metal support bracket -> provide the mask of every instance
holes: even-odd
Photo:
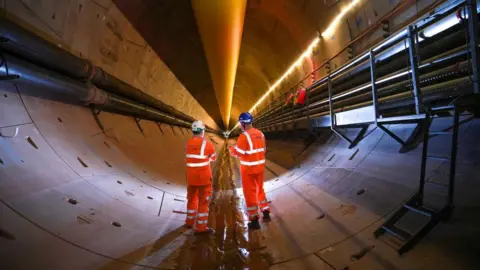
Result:
[[[96,108],[94,104],[90,104],[89,107],[93,116],[95,121],[102,132],[103,133],[105,133],[105,130],[103,125],[100,120],[98,116],[99,116],[102,111]]]
[[[368,130],[369,125],[367,124],[363,126],[362,125],[360,132],[357,134],[353,140],[349,138],[339,130],[337,129],[332,129],[332,131],[346,141],[350,143],[350,144],[348,148],[351,149],[358,145],[358,144],[361,140],[365,138],[366,131]]]
[[[419,114],[423,112],[422,100],[420,86],[420,82],[418,68],[418,51],[416,51],[416,32],[413,26],[408,26],[408,37],[407,39],[408,43],[409,61],[410,59],[411,71],[412,81],[414,93],[414,97],[416,114]]]
[[[161,126],[161,123],[157,122],[157,125],[161,133],[164,134],[164,132]]]
[[[340,131],[336,129],[336,125],[335,116],[332,97],[333,97],[332,83],[330,77],[328,77],[328,92],[329,96],[330,118],[330,127],[332,131],[346,141],[350,143],[349,149],[355,147],[362,138],[365,133],[367,128],[368,128],[368,125],[362,126],[362,130],[361,131],[356,137],[353,141],[345,135]]]
[[[404,153],[413,150],[417,144],[415,143],[419,137],[423,134],[424,130],[424,121],[427,121],[425,120],[419,120],[421,121],[417,122],[416,127],[407,140],[404,140],[400,138],[400,137],[390,130],[383,124],[380,123],[376,125],[388,135],[400,144],[402,147],[399,152]]]
[[[139,122],[142,120],[139,118],[134,118],[135,121],[138,128],[143,135],[144,135],[144,133],[143,129],[140,124]]]
[[[172,131],[176,136],[177,134],[174,129],[174,126],[170,125],[169,125],[172,130]]]
[[[468,22],[469,43],[470,47],[469,50],[471,57],[471,64],[473,80],[473,91],[476,95],[480,93],[479,80],[478,53],[477,49],[479,41],[478,34],[478,28],[477,5],[477,0],[467,0],[466,6],[467,4]]]
[[[373,51],[374,50],[370,50],[370,61],[371,81],[372,87],[371,85],[372,91],[372,100],[374,115],[374,123],[377,127],[378,125],[378,116],[379,118],[378,109],[377,86],[376,85],[376,64],[375,55]]]

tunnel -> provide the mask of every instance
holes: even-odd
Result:
[[[478,2],[473,0],[150,0],[0,0],[0,269],[367,269],[479,269],[480,233],[480,146],[478,46]],[[260,222],[261,230],[249,230],[239,160],[228,153],[242,132],[237,123],[241,112],[250,112],[254,118],[253,126],[264,133],[266,140],[264,187],[273,220]],[[213,193],[209,205],[208,225],[215,232],[202,236],[185,227],[187,196],[185,145],[192,135],[191,123],[199,119],[206,124],[205,139],[213,144],[218,158],[211,164]]]

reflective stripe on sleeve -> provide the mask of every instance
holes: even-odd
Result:
[[[244,154],[246,153],[247,152],[241,149],[236,146],[235,145],[235,150],[240,153],[243,154]]]
[[[244,151],[247,153],[245,154],[251,154],[263,152],[266,150],[263,148],[259,148],[257,149],[252,150],[248,151]]]
[[[258,206],[254,206],[253,207],[249,207],[248,206],[247,211],[253,211],[258,209]]]
[[[197,210],[187,210],[187,213],[196,213]]]
[[[198,213],[198,217],[208,217],[208,213]]]
[[[197,224],[206,224],[209,222],[206,220],[197,220]]]
[[[187,216],[187,219],[195,219],[197,217],[193,216]]]
[[[267,200],[264,200],[259,202],[260,204],[264,204],[268,202]]]

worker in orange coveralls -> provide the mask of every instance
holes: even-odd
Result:
[[[239,136],[236,147],[230,147],[230,154],[240,159],[240,166],[243,190],[244,195],[247,207],[247,211],[249,219],[248,227],[253,230],[260,229],[258,210],[262,211],[264,221],[270,220],[270,210],[263,187],[264,181],[265,154],[266,148],[264,133],[252,127],[253,117],[249,112],[245,112],[240,115],[239,119],[240,127],[243,133]]]
[[[209,233],[214,231],[207,226],[209,209],[209,202],[212,191],[212,172],[210,166],[210,162],[216,160],[215,150],[213,144],[204,138],[205,132],[205,126],[202,121],[195,121],[192,126],[193,137],[186,143],[186,175],[188,184],[187,193],[187,209],[186,228],[192,228],[196,219],[196,234]]]

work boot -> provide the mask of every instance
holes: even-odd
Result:
[[[210,228],[205,229],[207,230],[200,231],[196,231],[195,234],[196,235],[205,235],[209,234],[214,233],[214,230]]]
[[[248,224],[248,228],[251,230],[257,230],[261,228],[258,220],[258,217],[253,220],[251,220]]]
[[[269,210],[265,210],[264,212],[263,210],[263,220],[266,221],[271,221],[270,212]]]

